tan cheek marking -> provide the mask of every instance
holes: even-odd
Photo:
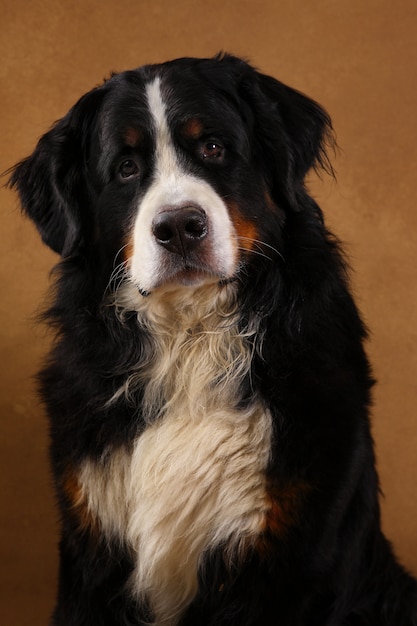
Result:
[[[133,236],[129,236],[129,237],[123,248],[123,259],[125,262],[129,262],[132,258],[134,253],[134,245]]]
[[[68,470],[63,480],[63,490],[72,511],[78,522],[81,531],[89,530],[96,534],[98,531],[98,524],[97,520],[93,515],[88,506],[87,499],[78,480],[76,473],[72,470]]]
[[[238,239],[239,248],[249,251],[253,249],[254,245],[259,239],[259,233],[257,227],[253,221],[243,217],[236,203],[232,202],[228,202],[227,204],[229,211]]]

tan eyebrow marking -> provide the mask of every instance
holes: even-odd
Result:
[[[196,117],[188,119],[185,123],[182,128],[183,134],[188,137],[194,139],[198,139],[202,135],[204,128],[202,121]]]
[[[127,145],[132,148],[137,146],[142,141],[143,137],[143,133],[141,129],[136,128],[132,127],[129,127],[124,130],[123,136],[125,140]]]

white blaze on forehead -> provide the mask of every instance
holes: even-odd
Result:
[[[154,121],[155,143],[155,157],[157,173],[165,177],[170,175],[174,178],[180,174],[178,158],[173,146],[167,120],[165,106],[162,99],[160,79],[156,78],[152,83],[148,84],[146,91],[150,110]]]
[[[237,268],[237,251],[235,231],[226,206],[223,200],[208,182],[186,171],[173,142],[167,119],[166,106],[162,94],[159,76],[146,86],[146,93],[150,112],[153,120],[154,163],[153,181],[139,204],[133,235],[133,254],[130,265],[131,279],[143,290],[150,291],[163,280],[167,253],[157,242],[152,233],[152,223],[159,211],[189,205],[198,206],[204,210],[208,218],[209,234],[205,244],[210,250],[210,269],[213,273],[225,278],[233,276]]]

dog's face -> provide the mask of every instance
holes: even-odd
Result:
[[[236,278],[250,259],[271,257],[287,211],[297,210],[300,194],[304,193],[303,180],[309,168],[324,159],[323,142],[330,125],[327,115],[314,102],[271,78],[259,74],[243,61],[227,56],[206,60],[184,59],[119,74],[83,97],[55,127],[41,139],[33,155],[17,166],[11,180],[21,194],[23,207],[36,223],[46,243],[65,257],[80,254],[112,269],[121,264],[141,294],[145,296],[157,289],[230,282]]]
[[[262,177],[255,171],[246,129],[238,110],[213,86],[192,76],[181,81],[181,73],[173,68],[155,72],[133,93],[122,83],[103,106],[102,119],[106,120],[100,131],[101,147],[94,153],[99,157],[93,168],[100,173],[98,208],[98,216],[111,213],[117,203],[125,224],[123,235],[125,241],[123,255],[127,261],[130,278],[144,294],[160,287],[171,287],[232,280],[236,274],[246,250],[252,248],[258,240],[257,221],[266,209]],[[129,115],[124,114],[128,105]]]

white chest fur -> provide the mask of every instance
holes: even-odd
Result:
[[[157,396],[164,399],[164,409],[135,442],[132,452],[119,448],[100,463],[87,461],[82,468],[80,481],[91,512],[99,519],[103,532],[124,542],[130,547],[136,564],[131,580],[132,593],[147,600],[152,608],[157,625],[174,625],[197,591],[197,575],[199,565],[205,552],[220,544],[227,546],[225,559],[238,559],[240,551],[262,531],[268,506],[265,481],[265,469],[269,459],[271,436],[271,417],[258,400],[242,411],[236,408],[237,380],[250,362],[250,350],[234,328],[224,329],[218,334],[205,330],[201,331],[177,330],[176,335],[159,333],[160,341],[153,364],[148,370],[148,408],[155,406]]]

